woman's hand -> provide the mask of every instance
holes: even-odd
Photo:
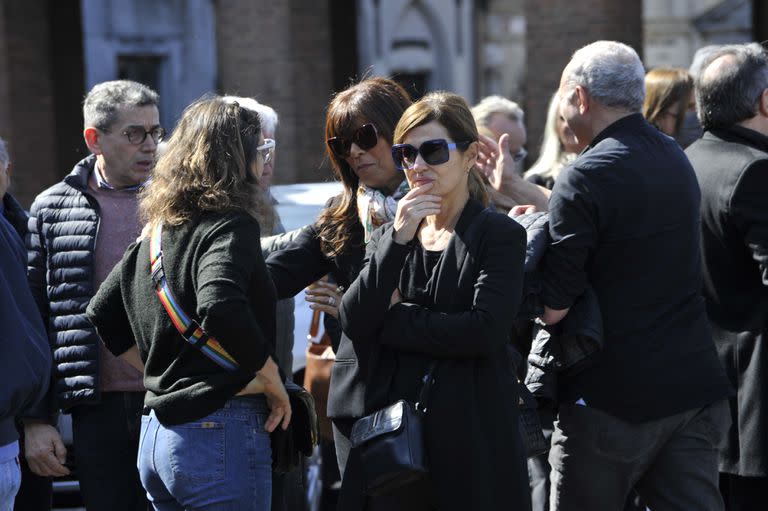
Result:
[[[280,378],[278,367],[272,358],[270,357],[262,368],[257,374],[255,380],[257,380],[259,385],[263,385],[262,391],[265,395],[270,409],[270,414],[265,424],[265,430],[270,433],[280,426],[283,430],[287,429],[291,419],[292,413],[290,402],[287,392]]]
[[[537,207],[534,205],[517,205],[512,208],[509,212],[508,216],[512,218],[528,214],[534,213],[538,211]]]
[[[395,288],[395,289],[391,297],[390,306],[391,307],[397,304],[402,302],[402,296],[400,293],[398,288]]]
[[[329,314],[338,319],[338,312],[344,290],[343,286],[338,286],[334,283],[329,282],[325,279],[321,279],[308,287],[305,293],[305,300],[310,303],[310,308],[314,310],[319,310]]]
[[[394,233],[393,237],[396,242],[403,245],[407,243],[413,239],[423,219],[428,216],[439,214],[440,211],[441,197],[434,195],[428,195],[427,192],[434,186],[431,182],[412,189],[402,198],[398,202],[394,223]]]

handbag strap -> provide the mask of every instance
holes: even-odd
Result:
[[[198,349],[206,356],[215,363],[226,370],[233,371],[238,369],[239,365],[235,360],[220,344],[216,339],[205,332],[198,322],[185,313],[174,296],[168,283],[163,265],[163,255],[161,246],[162,236],[162,223],[157,223],[151,231],[150,244],[150,264],[151,276],[157,296],[168,314],[173,324],[184,339]]]
[[[429,398],[431,388],[435,380],[434,376],[436,371],[437,362],[433,360],[427,372],[422,379],[422,384],[417,401],[415,405],[416,410],[420,410],[423,414],[427,412],[427,405]]]

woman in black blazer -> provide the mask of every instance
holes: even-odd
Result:
[[[357,449],[352,450],[340,498],[343,509],[530,510],[525,457],[518,429],[519,422],[516,379],[512,365],[508,335],[521,300],[525,243],[525,230],[508,217],[485,209],[488,199],[475,165],[478,152],[478,132],[466,102],[454,93],[431,93],[405,111],[396,128],[392,152],[396,165],[404,171],[412,189],[399,201],[394,222],[376,231],[367,247],[365,266],[342,300],[340,322],[355,351],[369,356],[364,393],[365,413],[371,413],[402,398],[415,403],[423,378],[434,360],[437,364],[426,417],[425,441],[430,469],[430,477],[398,489],[385,497],[367,498],[359,467],[353,470],[353,463],[360,463]]]
[[[349,341],[341,334],[335,319],[340,301],[336,286],[347,288],[360,272],[365,251],[365,243],[374,229],[394,217],[396,201],[404,194],[407,184],[402,173],[395,168],[391,155],[392,138],[396,123],[411,101],[407,92],[393,80],[377,77],[364,80],[337,94],[328,106],[325,130],[327,142],[326,151],[337,179],[343,184],[343,192],[332,200],[321,213],[316,223],[302,229],[289,244],[270,254],[266,261],[279,298],[291,297],[328,273],[336,284],[329,286],[320,282],[308,291],[307,298],[312,308],[326,312],[325,321],[326,330],[330,332],[336,357],[331,378],[331,391],[328,403],[328,415],[333,421],[336,452],[340,470],[343,474],[350,446],[349,436],[353,422],[363,415],[363,383],[366,372],[366,356],[354,351]]]

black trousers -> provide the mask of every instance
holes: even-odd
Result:
[[[732,474],[720,473],[720,487],[725,503],[725,509],[728,511],[763,511],[768,508],[768,477],[745,477]]]
[[[141,484],[137,467],[137,459],[141,416],[145,392],[104,392],[99,404],[78,406],[72,409],[73,436],[76,470],[80,483],[82,496],[87,510],[134,511],[144,511],[148,509],[146,493]]]
[[[623,508],[633,486],[645,504],[655,511],[692,510],[723,511],[724,505],[718,486],[718,446],[726,429],[729,418],[726,400],[711,405],[644,423],[628,423],[599,410],[574,404],[561,404],[553,435],[549,462],[552,467],[550,505],[551,511],[588,510],[617,510]]]
[[[16,426],[20,436],[19,441],[21,448],[21,452],[19,457],[21,472],[21,484],[14,503],[14,511],[50,511],[52,504],[52,478],[39,476],[32,472],[24,456],[24,439],[23,428],[20,424]]]

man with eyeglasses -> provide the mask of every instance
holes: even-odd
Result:
[[[31,207],[27,242],[29,283],[48,329],[55,362],[48,399],[24,416],[26,457],[32,470],[41,476],[64,476],[69,473],[65,447],[54,425],[58,410],[72,414],[74,452],[81,492],[87,509],[132,510],[147,509],[147,502],[136,467],[137,450],[144,391],[141,373],[107,351],[84,314],[88,303],[127,247],[141,232],[138,211],[138,192],[149,179],[155,160],[156,148],[165,133],[159,123],[158,94],[147,87],[132,81],[121,80],[97,84],[86,96],[83,107],[85,143],[92,154],[75,165],[71,173],[37,197]]]

